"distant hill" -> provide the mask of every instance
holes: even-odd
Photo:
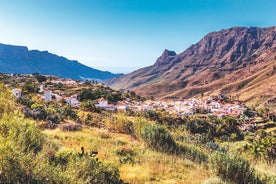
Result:
[[[114,74],[110,72],[97,70],[90,67],[84,65],[76,61],[70,60],[64,57],[59,56],[50,53],[46,51],[30,50],[24,46],[16,46],[10,45],[0,44],[0,72],[8,73],[29,74],[36,72],[47,75],[53,75],[65,78],[70,78],[78,80],[79,79],[85,79],[87,78],[95,80],[95,79],[99,80],[103,80],[120,76],[121,74]]]
[[[115,79],[108,80],[107,84],[118,89],[131,89],[136,91],[139,95],[150,96],[161,98],[185,98],[203,94],[203,95],[221,92],[237,96],[242,100],[248,101],[256,99],[269,100],[276,99],[276,27],[263,28],[251,27],[234,27],[232,28],[210,33],[194,45],[191,46],[179,55],[172,51],[166,50],[163,53],[152,66],[142,68],[131,73]]]

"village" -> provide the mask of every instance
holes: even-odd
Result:
[[[163,101],[159,100],[154,100],[132,101],[128,98],[115,102],[111,102],[106,99],[102,97],[95,100],[95,105],[100,108],[109,111],[125,111],[129,110],[136,111],[161,110],[165,110],[170,114],[174,114],[178,116],[187,116],[192,115],[196,113],[202,113],[207,115],[220,117],[225,116],[233,116],[237,117],[241,115],[247,109],[244,105],[237,101],[232,101],[226,102],[222,100],[226,97],[221,94],[211,97],[193,98],[174,101],[172,100]],[[52,86],[42,83],[39,88],[39,94],[46,102],[55,101],[59,102],[62,100],[73,107],[77,108],[82,104],[78,99],[78,94],[76,93],[69,96],[64,94],[62,91],[54,91],[48,88]],[[76,81],[69,79],[59,79],[57,80],[52,80],[47,84],[60,85],[70,87],[83,86],[85,82]],[[21,88],[17,88],[12,89],[14,97],[19,98],[24,95]]]

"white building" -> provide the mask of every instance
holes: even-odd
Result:
[[[130,109],[129,108],[128,104],[122,101],[118,101],[116,105],[116,109],[118,110],[125,111],[126,109]]]
[[[77,94],[73,95],[70,97],[66,97],[65,100],[67,103],[73,106],[77,106],[76,107],[80,105],[80,103],[77,99],[77,95],[75,95]]]
[[[22,95],[22,89],[16,88],[12,90],[13,95],[17,98],[20,98]]]
[[[98,107],[103,108],[107,106],[108,104],[108,100],[106,100],[102,98],[98,100],[98,104],[95,105]]]
[[[45,101],[51,101],[52,99],[52,91],[50,90],[44,90],[44,97]]]
[[[62,98],[63,100],[63,97],[57,94],[53,94],[55,98],[55,99],[58,103]]]

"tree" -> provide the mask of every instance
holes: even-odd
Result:
[[[96,106],[95,105],[92,100],[85,100],[87,101],[83,101],[81,104],[81,108],[82,108],[87,111],[98,112],[100,112],[100,109]]]
[[[36,75],[34,76],[39,83],[45,82],[47,80],[46,76],[42,75]]]
[[[82,102],[82,101],[89,100],[93,100],[94,98],[94,96],[92,92],[92,89],[82,89],[80,93],[79,92],[77,99],[78,97],[78,100]]]
[[[39,89],[36,85],[32,84],[28,84],[26,83],[21,87],[22,89],[23,94],[25,94],[38,93]]]

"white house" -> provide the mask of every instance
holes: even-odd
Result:
[[[62,98],[63,100],[63,97],[57,94],[52,94],[55,96],[55,99],[58,103]]]
[[[47,89],[48,90],[44,90],[44,97],[45,101],[51,101],[52,99],[52,91]]]
[[[115,111],[116,108],[115,107],[113,104],[111,104],[104,107],[104,109],[108,111]]]
[[[73,95],[70,97],[66,97],[65,100],[67,103],[73,106],[79,106],[80,104],[80,103],[77,99],[77,95],[75,95],[77,94]]]
[[[107,106],[108,104],[108,100],[106,100],[103,98],[102,98],[98,100],[98,104],[95,105],[98,107],[103,108]]]
[[[16,88],[12,90],[13,94],[16,98],[20,98],[22,95],[22,89]]]
[[[129,108],[128,104],[122,101],[118,101],[116,105],[116,109],[118,110],[125,111],[126,109],[130,109]]]

